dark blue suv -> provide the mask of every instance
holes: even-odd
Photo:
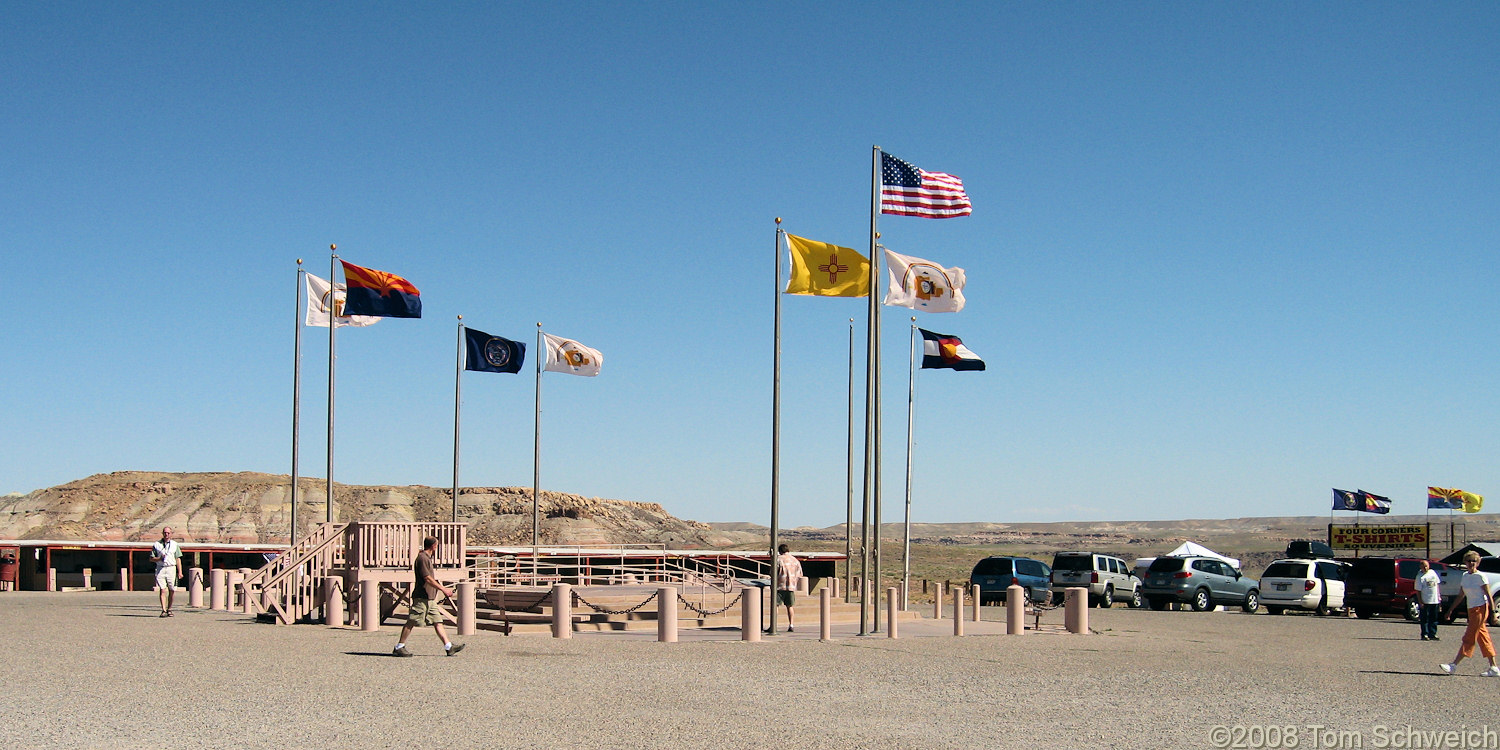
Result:
[[[1028,598],[1034,602],[1048,602],[1051,597],[1051,570],[1049,566],[1037,560],[1021,557],[994,556],[985,558],[978,562],[971,573],[970,585],[979,587],[981,604],[1004,604],[1007,588],[1012,585],[1022,586],[1026,591]]]

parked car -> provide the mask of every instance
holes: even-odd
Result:
[[[1007,588],[1012,585],[1020,585],[1025,589],[1029,599],[1034,602],[1047,602],[1051,597],[1051,569],[1045,564],[1037,560],[1021,557],[993,556],[978,561],[971,574],[970,585],[980,587],[980,604],[1004,603]]]
[[[1089,591],[1088,598],[1090,606],[1110,608],[1116,600],[1125,600],[1132,609],[1143,606],[1144,600],[1140,592],[1140,580],[1133,575],[1124,560],[1113,556],[1084,552],[1059,552],[1054,557],[1052,564],[1052,588],[1054,604],[1061,603],[1063,596],[1062,590],[1068,587],[1086,587]]]
[[[1302,609],[1325,615],[1331,610],[1339,610],[1345,606],[1345,581],[1349,566],[1345,563],[1324,559],[1284,559],[1272,562],[1260,578],[1261,602],[1270,614],[1277,615],[1288,609]]]
[[[1228,563],[1217,558],[1197,556],[1157,557],[1150,565],[1141,591],[1154,610],[1165,610],[1172,602],[1188,602],[1196,612],[1210,610],[1216,605],[1239,606],[1248,614],[1259,610],[1260,587],[1256,580],[1245,576]]]
[[[1354,559],[1346,583],[1345,603],[1361,618],[1366,619],[1387,613],[1399,613],[1412,622],[1419,619],[1420,605],[1415,588],[1415,578],[1420,572],[1420,559],[1411,557],[1361,557]]]

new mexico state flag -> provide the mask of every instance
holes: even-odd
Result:
[[[787,234],[792,270],[785,293],[821,296],[868,297],[870,282],[870,265],[868,259],[852,249]]]

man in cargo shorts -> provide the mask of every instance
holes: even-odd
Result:
[[[797,558],[790,554],[788,545],[782,544],[778,545],[776,597],[777,601],[773,606],[778,603],[787,606],[787,632],[793,632],[793,608],[795,600],[795,594],[799,581],[803,576],[803,571]]]
[[[429,536],[423,539],[423,550],[416,557],[413,564],[414,582],[409,615],[393,653],[396,657],[410,657],[415,655],[406,649],[406,641],[415,627],[431,625],[444,645],[446,656],[453,656],[464,648],[466,644],[452,644],[446,635],[442,620],[442,613],[434,598],[440,593],[449,597],[453,597],[453,591],[442,585],[436,578],[433,557],[437,544],[437,538]]]
[[[164,527],[162,538],[152,545],[151,558],[155,564],[155,587],[158,591],[161,610],[159,617],[173,617],[172,608],[176,585],[181,576],[181,547],[172,538],[173,530],[169,527]]]

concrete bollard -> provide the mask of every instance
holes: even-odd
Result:
[[[963,586],[956,586],[953,593],[954,611],[954,636],[964,636],[964,618],[965,594]]]
[[[345,623],[345,603],[342,580],[336,577],[324,578],[323,585],[323,595],[325,610],[325,624],[329,627],[343,627]]]
[[[58,590],[57,583],[57,570],[54,568],[49,568],[47,576],[47,591],[54,592]]]
[[[210,569],[210,610],[223,610],[227,609],[226,596],[226,571],[222,569]]]
[[[238,589],[238,595],[242,614],[253,614],[255,611],[255,602],[247,580],[248,576],[242,572],[237,576],[236,585]]]
[[[552,629],[552,636],[557,639],[570,639],[572,634],[571,593],[571,585],[564,583],[558,583],[553,586],[552,595],[553,616],[551,625]]]
[[[89,590],[92,586],[92,568],[84,568],[82,575],[82,586],[84,590]]]
[[[980,609],[982,600],[980,587],[974,584],[971,588],[972,599],[974,604],[973,608],[972,619],[975,622],[981,622],[981,613]]]
[[[747,587],[742,589],[741,602],[740,601],[742,620],[742,640],[748,642],[761,642],[761,590],[758,586],[753,588]]]
[[[239,594],[238,585],[242,579],[238,571],[230,570],[225,570],[225,604],[227,610],[232,611],[236,608]]]
[[[841,578],[835,577],[830,579],[831,595],[835,600],[841,597]]]
[[[1068,633],[1083,634],[1088,632],[1087,589],[1079,587],[1070,587],[1065,590],[1065,626]]]
[[[1007,634],[1014,635],[1025,635],[1024,621],[1025,609],[1025,589],[1017,585],[1010,585],[1006,591],[1007,623]]]
[[[191,608],[203,608],[203,569],[195,567],[188,570],[188,606]]]
[[[373,632],[380,630],[380,590],[378,581],[368,580],[359,581],[359,622],[361,631]]]
[[[894,587],[890,587],[887,593],[887,639],[894,639],[898,638],[898,610],[897,589]]]
[[[868,592],[860,576],[854,576],[853,581],[854,591],[857,591],[861,597],[861,601],[868,601],[864,598]]]
[[[831,641],[832,599],[832,592],[827,586],[819,591],[820,619],[820,640],[825,641]]]
[[[806,596],[810,594],[809,588],[810,580],[806,575],[798,578],[795,589],[796,593],[800,595]]]
[[[118,578],[120,591],[131,591],[130,584],[129,572],[127,568],[122,567],[119,570]]]
[[[678,641],[677,603],[677,589],[673,587],[660,587],[658,591],[657,613],[658,625],[658,641],[665,643],[674,643]]]
[[[455,589],[458,596],[457,629],[459,635],[474,635],[477,631],[476,618],[476,597],[477,585],[475,581],[469,580],[457,582]]]
[[[944,618],[943,607],[943,602],[945,595],[943,584],[935,583],[933,588],[934,596],[934,620],[941,620]]]

